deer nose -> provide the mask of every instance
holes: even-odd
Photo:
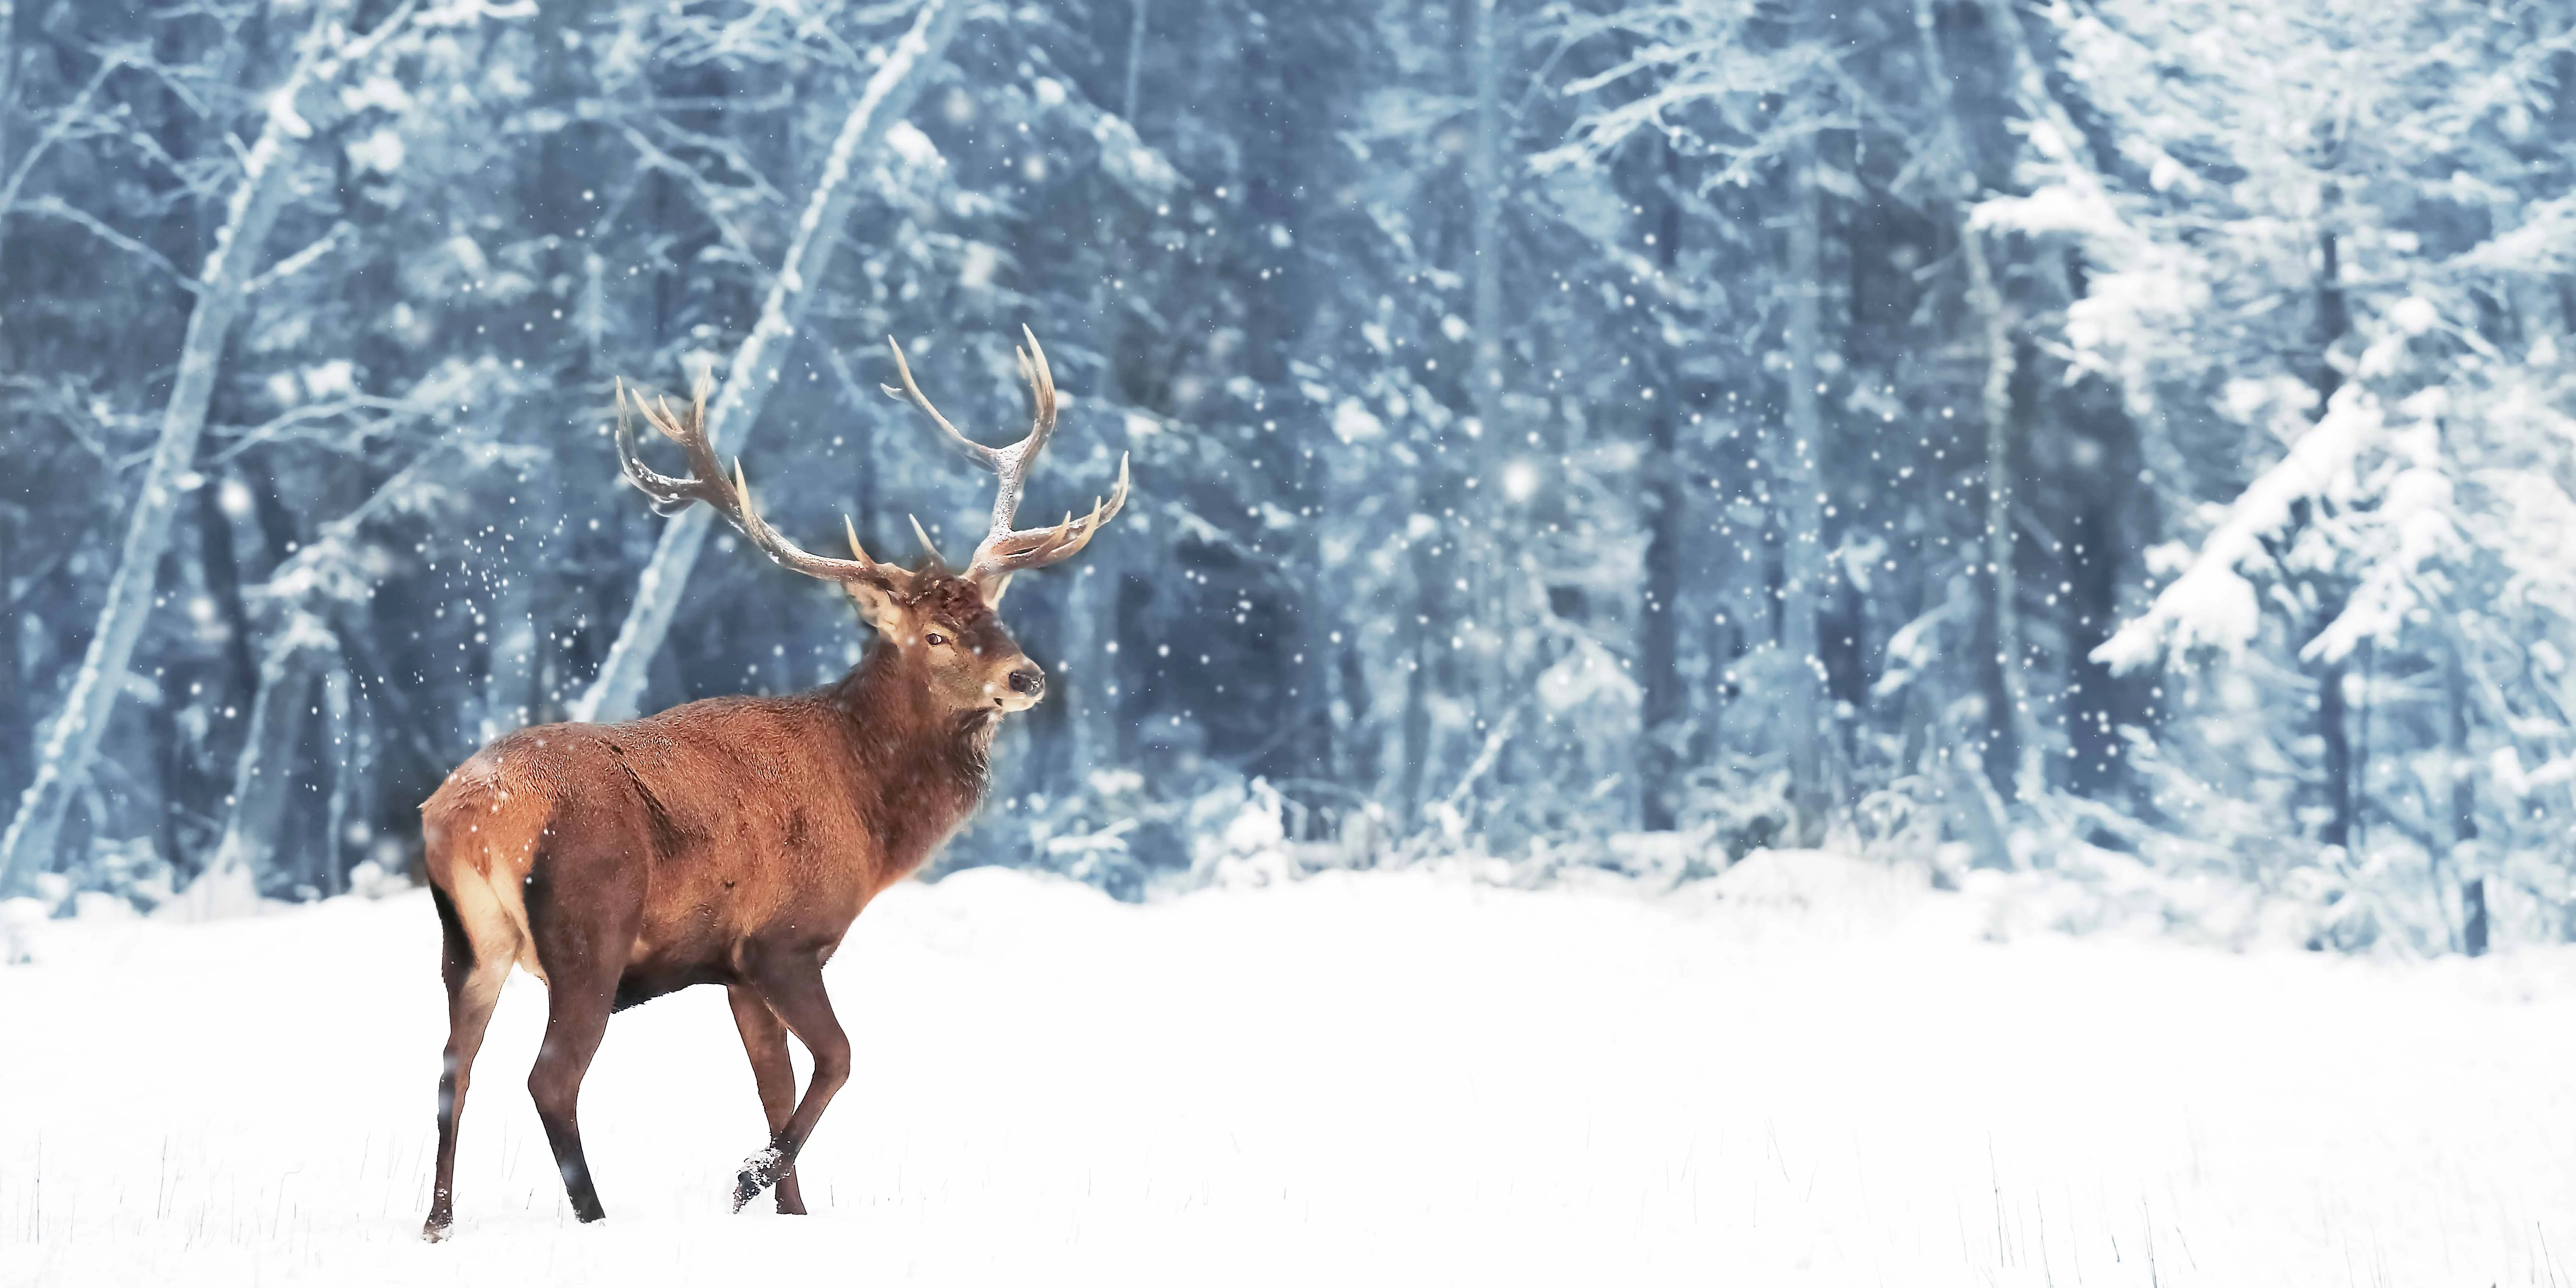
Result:
[[[1034,698],[1042,693],[1045,686],[1045,673],[1032,665],[1011,671],[1008,677],[1008,685],[1013,692]]]

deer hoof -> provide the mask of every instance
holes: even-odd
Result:
[[[752,1200],[774,1183],[780,1160],[780,1153],[774,1146],[758,1152],[746,1159],[738,1175],[731,1209],[737,1214]]]
[[[429,1243],[442,1243],[449,1237],[453,1224],[449,1221],[432,1218],[425,1225],[422,1232],[423,1241]]]

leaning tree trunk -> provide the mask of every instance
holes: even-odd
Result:
[[[873,75],[846,118],[813,189],[758,320],[728,363],[723,388],[707,415],[709,444],[720,447],[728,433],[749,430],[777,383],[783,352],[772,354],[771,344],[785,345],[800,328],[859,194],[858,165],[904,116],[964,18],[968,0],[926,0],[916,21]],[[695,506],[671,520],[638,582],[636,598],[594,682],[573,707],[573,718],[585,721],[616,721],[636,714],[652,659],[664,640],[712,518],[712,510]]]
[[[316,128],[310,118],[337,104],[330,95],[306,95],[311,87],[329,84],[346,65],[364,56],[409,15],[407,7],[363,39],[327,53],[324,46],[348,15],[352,0],[318,5],[287,81],[271,95],[259,138],[243,158],[243,177],[230,199],[226,220],[198,275],[194,305],[156,445],[131,512],[119,556],[87,652],[60,710],[42,738],[32,780],[0,844],[0,889],[6,889],[14,873],[50,863],[68,807],[84,786],[150,611],[156,574],[169,539],[182,474],[193,462],[227,337],[244,306],[260,250],[292,194],[295,153]]]
[[[1772,455],[1779,472],[1784,573],[1781,645],[1787,661],[1783,730],[1791,771],[1791,796],[1797,845],[1811,846],[1822,843],[1833,803],[1833,743],[1826,721],[1818,627],[1826,579],[1822,526],[1821,411],[1817,391],[1822,292],[1821,207],[1812,141],[1800,143],[1792,177],[1795,208],[1790,221],[1789,263],[1787,443],[1775,443]]]

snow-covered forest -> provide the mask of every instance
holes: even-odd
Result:
[[[2576,642],[2576,2],[2310,0],[1639,0],[1070,0],[188,0],[163,6],[0,0],[0,800],[0,893],[148,908],[220,885],[298,901],[406,879],[422,797],[479,744],[517,726],[817,685],[856,661],[864,630],[830,589],[778,572],[703,511],[665,521],[619,475],[609,432],[614,381],[677,392],[712,369],[718,449],[741,458],[771,521],[810,544],[849,515],[872,551],[911,551],[910,514],[955,558],[979,531],[989,485],[883,393],[894,335],[947,412],[990,442],[1025,422],[1011,344],[1026,323],[1052,355],[1065,413],[1030,514],[1085,505],[1132,455],[1135,498],[1080,562],[1028,577],[1004,616],[1056,683],[1003,737],[991,802],[940,863],[1049,868],[1117,894],[1439,861],[1528,886],[1606,871],[1672,885],[1766,848],[1816,845],[2014,891],[2063,929],[2150,925],[2204,939],[2440,955],[2573,933]]]

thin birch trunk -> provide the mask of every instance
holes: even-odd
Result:
[[[327,801],[324,843],[316,854],[321,866],[312,883],[325,897],[346,892],[346,874],[351,864],[344,856],[345,832],[353,802],[358,799],[361,756],[357,756],[355,727],[352,718],[352,686],[345,658],[334,657],[334,665],[323,674],[323,711],[326,742],[323,755],[331,774],[331,790]]]
[[[724,386],[708,414],[706,433],[719,452],[728,435],[749,430],[778,381],[779,366],[821,283],[859,193],[860,163],[904,116],[966,14],[967,0],[926,0],[914,24],[872,76],[844,122],[813,189],[759,319],[727,365]],[[573,706],[573,719],[614,722],[636,714],[653,658],[666,636],[713,516],[701,505],[671,519],[639,580],[635,600],[593,684]]]
[[[8,169],[9,149],[9,119],[15,105],[14,95],[16,82],[14,76],[17,60],[17,47],[14,39],[15,17],[15,0],[0,0],[0,170]]]
[[[1468,170],[1472,217],[1474,344],[1470,384],[1477,415],[1487,433],[1499,433],[1497,406],[1501,392],[1502,324],[1500,290],[1500,208],[1503,196],[1500,169],[1499,49],[1497,0],[1475,0],[1474,59],[1476,123]]]
[[[309,87],[329,84],[348,63],[366,55],[410,14],[407,5],[368,36],[332,51],[325,48],[351,10],[350,0],[318,5],[287,81],[271,95],[259,138],[243,158],[244,174],[229,203],[227,218],[198,275],[198,289],[157,443],[129,518],[124,541],[87,652],[58,714],[43,736],[34,776],[5,835],[0,835],[0,889],[7,889],[13,874],[50,863],[68,807],[85,783],[151,608],[153,588],[180,494],[178,479],[193,461],[228,335],[242,311],[262,246],[292,194],[295,154],[316,129],[298,110],[331,102],[326,94],[301,104]]]
[[[1131,128],[1135,128],[1139,106],[1141,64],[1148,27],[1148,0],[1132,0],[1132,19],[1127,57],[1123,116]]]
[[[1794,211],[1790,222],[1789,265],[1787,442],[1775,443],[1773,453],[1781,488],[1784,576],[1781,645],[1788,661],[1783,734],[1787,741],[1797,845],[1812,846],[1822,842],[1833,803],[1832,736],[1825,719],[1818,623],[1826,577],[1822,540],[1821,411],[1818,394],[1822,277],[1822,215],[1812,140],[1800,142],[1793,165]]]
[[[1067,593],[1063,655],[1056,668],[1068,706],[1067,791],[1083,791],[1092,773],[1116,761],[1115,695],[1110,691],[1116,676],[1114,645],[1121,582],[1126,561],[1119,543],[1101,542],[1091,548]]]
[[[1506,324],[1501,293],[1502,214],[1507,192],[1503,176],[1503,122],[1500,95],[1507,18],[1497,0],[1475,0],[1472,46],[1475,124],[1466,173],[1470,192],[1472,350],[1469,384],[1475,419],[1464,470],[1471,484],[1497,479],[1511,436],[1505,432],[1503,349]],[[1526,600],[1541,593],[1535,579],[1514,575],[1518,553],[1498,539],[1510,529],[1503,516],[1506,499],[1490,488],[1459,497],[1456,538],[1470,586],[1464,600],[1468,619],[1459,635],[1470,647],[1452,669],[1467,692],[1480,729],[1500,728],[1529,689],[1516,675],[1532,661],[1515,655],[1511,624],[1531,620],[1537,607]],[[1498,782],[1508,779],[1512,766],[1505,765],[1493,775]]]

